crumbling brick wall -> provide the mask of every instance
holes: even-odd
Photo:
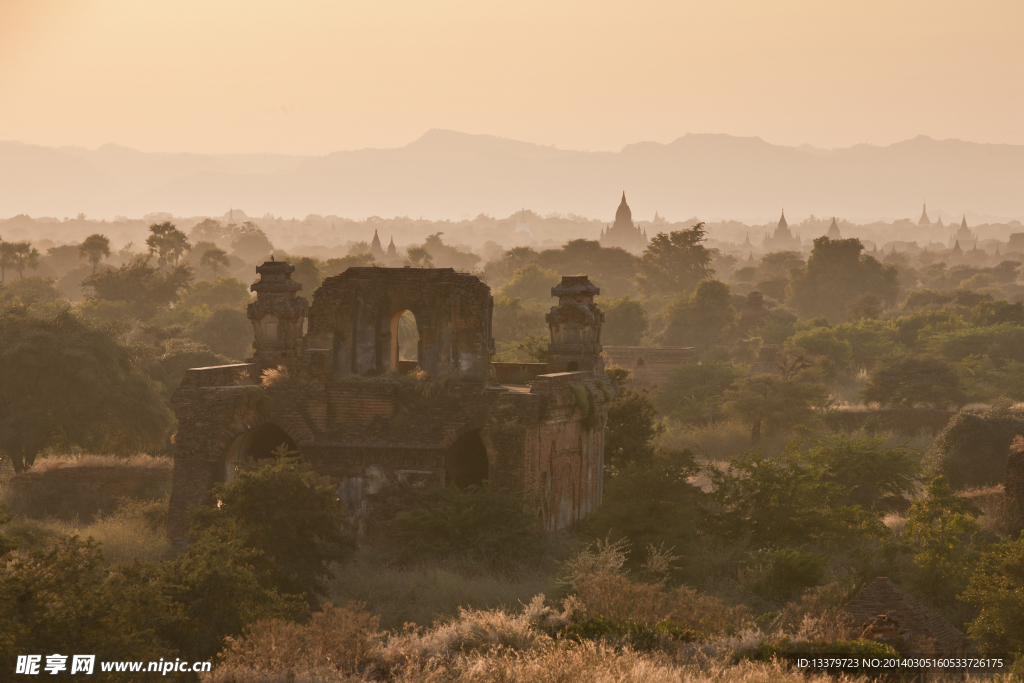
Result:
[[[362,477],[406,477],[450,483],[480,475],[490,484],[524,496],[546,528],[563,528],[583,518],[601,502],[603,463],[603,432],[610,396],[597,354],[601,313],[589,300],[596,290],[580,275],[568,279],[586,291],[589,331],[578,347],[566,342],[562,350],[587,367],[574,372],[541,375],[538,367],[518,368],[531,384],[499,385],[492,380],[491,298],[489,288],[476,277],[444,269],[353,268],[328,281],[314,294],[307,334],[297,344],[288,336],[301,326],[292,317],[284,328],[271,320],[278,307],[290,316],[305,312],[305,307],[264,305],[252,321],[264,331],[252,363],[189,370],[172,400],[179,423],[168,534],[176,545],[184,542],[189,506],[209,504],[211,486],[231,476],[233,463],[247,458],[268,457],[281,442],[343,493],[349,505],[352,491],[363,491]],[[425,380],[399,375],[394,352],[397,319],[405,309],[414,311],[420,333],[419,363],[431,379]],[[273,294],[295,298],[297,289],[290,286],[289,264],[264,264],[260,273],[275,276]],[[263,372],[280,362],[286,371],[260,380]],[[565,312],[556,306],[551,314],[567,325]],[[470,473],[463,459],[475,459],[478,474]],[[267,288],[253,286],[263,298]]]

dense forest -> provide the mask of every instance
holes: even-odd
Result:
[[[649,225],[650,243],[637,255],[590,240],[603,224],[588,221],[567,241],[481,242],[475,250],[454,230],[405,231],[390,266],[451,267],[476,274],[492,288],[497,361],[545,361],[548,339],[544,317],[561,274],[585,273],[600,289],[604,345],[693,346],[698,361],[673,367],[655,387],[634,386],[630,368],[608,367],[619,388],[608,415],[604,503],[585,523],[567,533],[542,533],[519,501],[497,490],[418,487],[385,481],[363,544],[354,543],[333,495],[289,452],[250,467],[215,492],[219,507],[194,511],[188,550],[172,554],[165,537],[167,497],[137,497],[95,514],[52,516],[9,483],[19,476],[106,462],[156,470],[169,467],[175,424],[169,401],[187,369],[245,360],[254,335],[246,314],[255,265],[270,257],[290,262],[307,299],[324,280],[354,266],[380,265],[368,238],[315,252],[288,252],[265,224],[204,219],[185,229],[162,216],[135,230],[132,242],[100,230],[61,244],[39,244],[0,225],[7,241],[0,241],[0,494],[9,506],[0,521],[0,662],[61,647],[111,660],[214,660],[213,681],[342,680],[609,680],[798,680],[807,679],[783,660],[791,652],[889,653],[888,646],[866,640],[841,609],[860,588],[883,575],[971,638],[977,652],[1024,655],[1024,539],[1007,509],[1004,485],[1010,452],[1024,451],[1024,259],[1011,232],[982,249],[952,248],[945,233],[929,247],[817,236],[800,251],[744,251],[703,223]]]

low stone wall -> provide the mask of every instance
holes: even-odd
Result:
[[[141,466],[72,466],[22,473],[11,478],[4,495],[8,514],[22,514],[34,518],[78,519],[83,522],[92,521],[100,512],[113,512],[122,498],[158,499],[170,494],[172,463],[169,458],[157,465]]]
[[[531,381],[536,377],[544,374],[548,372],[548,365],[545,363],[520,363],[492,362],[491,366],[495,374],[495,379],[498,384],[525,384]]]

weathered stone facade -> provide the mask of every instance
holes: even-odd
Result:
[[[339,496],[351,505],[369,489],[361,484],[368,477],[412,477],[457,485],[487,483],[522,495],[545,529],[566,528],[601,503],[605,422],[611,385],[603,373],[599,335],[603,315],[592,300],[597,291],[584,275],[567,278],[552,293],[561,298],[550,314],[555,364],[490,364],[492,299],[489,288],[474,276],[447,269],[354,268],[326,280],[314,294],[305,335],[298,337],[307,308],[290,278],[291,266],[280,262],[261,265],[257,301],[249,308],[257,338],[251,363],[189,370],[172,399],[179,424],[168,532],[175,543],[184,542],[189,506],[211,503],[209,492],[214,483],[231,479],[238,462],[272,456],[283,445],[339,488]],[[398,361],[398,321],[405,310],[414,313],[418,334],[418,364],[426,379],[404,376],[416,364]],[[271,319],[277,310],[284,318],[284,325]]]

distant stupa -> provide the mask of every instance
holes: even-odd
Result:
[[[383,249],[376,228],[374,234],[370,247],[370,252],[377,261],[382,261],[385,255],[384,249]]]
[[[836,221],[835,217],[833,216],[831,224],[827,232],[827,237],[832,240],[837,240],[842,239],[841,233]]]
[[[799,250],[801,246],[801,241],[798,235],[794,235],[789,229],[783,210],[776,229],[773,235],[766,235],[763,244],[764,251],[782,251]]]
[[[602,231],[600,238],[601,247],[618,247],[634,253],[642,252],[647,246],[647,239],[646,232],[633,223],[631,210],[627,203],[624,191],[616,214],[615,222]]]
[[[926,204],[923,204],[922,214],[918,222],[918,226],[930,226],[931,223],[928,217],[926,208]]]
[[[523,233],[533,235],[532,231],[529,224],[526,220],[525,207],[521,211],[514,233]]]

